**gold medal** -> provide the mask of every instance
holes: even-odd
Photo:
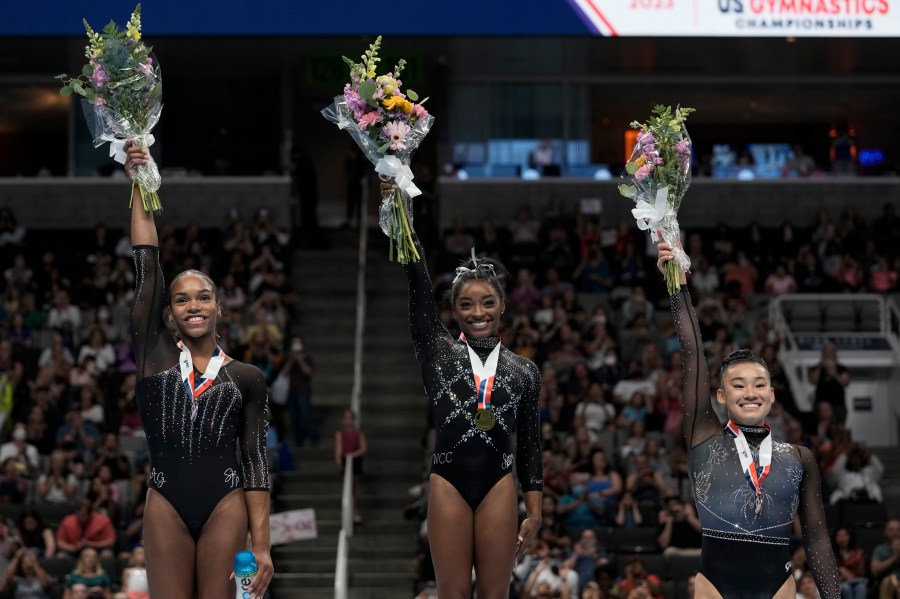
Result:
[[[496,425],[496,419],[491,408],[485,408],[487,409],[478,410],[475,415],[475,425],[479,430],[486,431],[490,430]]]

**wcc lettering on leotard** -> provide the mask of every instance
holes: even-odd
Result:
[[[137,246],[134,250],[136,273],[136,291],[131,318],[132,333],[138,368],[136,401],[147,438],[151,465],[150,487],[160,493],[175,509],[195,539],[220,500],[236,489],[269,491],[268,467],[265,446],[268,423],[267,389],[260,371],[255,367],[235,360],[225,363],[225,354],[219,350],[204,374],[197,373],[188,352],[183,351],[172,339],[162,320],[165,286],[159,264],[157,247]],[[240,443],[240,460],[235,453],[235,446]],[[190,369],[185,369],[185,356]]]
[[[541,379],[539,371],[532,362],[502,346],[496,337],[456,340],[437,318],[433,289],[424,260],[405,265],[409,286],[409,309],[410,331],[434,422],[436,434],[431,472],[451,483],[474,511],[493,486],[512,470],[514,454],[516,472],[523,491],[540,491],[543,485],[538,406]],[[517,439],[515,455],[512,449],[513,434]],[[424,255],[421,245],[417,244],[420,255]],[[479,387],[484,390],[479,398]]]
[[[813,454],[808,449],[773,440],[768,427],[723,426],[713,410],[710,401],[709,375],[698,324],[688,291],[684,287],[682,292],[671,297],[672,313],[683,357],[683,407],[685,440],[689,449],[689,464],[696,506],[702,529],[701,573],[725,599],[771,599],[791,576],[789,544],[793,536],[793,523],[799,514],[802,523],[808,562],[822,599],[840,599],[840,583],[827,530],[821,498],[818,469]]]

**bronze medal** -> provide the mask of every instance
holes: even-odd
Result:
[[[475,424],[478,429],[482,431],[487,431],[492,429],[496,423],[496,419],[491,408],[485,408],[487,409],[478,410],[475,415]]]

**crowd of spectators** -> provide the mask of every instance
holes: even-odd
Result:
[[[149,471],[146,443],[134,400],[136,368],[129,331],[130,304],[134,294],[135,278],[129,236],[100,224],[92,231],[31,231],[16,223],[13,213],[0,208],[0,422],[0,596],[21,597],[109,598],[128,591],[128,583],[143,573],[142,516]],[[183,269],[196,268],[213,275],[223,313],[218,322],[219,344],[227,354],[258,366],[272,384],[284,359],[287,312],[292,301],[289,284],[290,258],[289,237],[265,210],[245,219],[233,209],[221,229],[201,230],[196,222],[179,229],[165,220],[159,225],[160,259],[167,281]],[[279,426],[269,434],[274,462]],[[140,599],[140,595],[122,595],[128,599]]]
[[[511,597],[609,597],[627,599],[690,597],[691,576],[699,565],[700,530],[689,479],[687,454],[681,431],[681,359],[669,312],[666,288],[655,266],[657,248],[629,221],[610,227],[591,214],[568,213],[556,198],[539,217],[525,206],[506,228],[487,220],[474,228],[459,218],[429,252],[437,299],[443,296],[457,266],[475,248],[480,256],[496,259],[507,268],[507,310],[500,336],[510,349],[535,361],[543,375],[540,408],[545,480],[542,529],[515,570]],[[698,315],[713,389],[717,389],[720,363],[732,350],[747,347],[767,359],[777,400],[768,419],[776,439],[813,448],[822,469],[830,529],[853,533],[856,523],[843,518],[848,505],[866,505],[872,524],[879,526],[887,518],[877,490],[883,466],[870,450],[854,441],[832,396],[817,402],[814,414],[799,411],[777,354],[782,339],[768,319],[767,304],[772,297],[793,292],[897,292],[900,255],[893,240],[900,234],[900,219],[890,203],[878,219],[866,223],[850,206],[835,220],[824,209],[808,227],[786,222],[770,229],[755,222],[739,230],[723,224],[711,230],[683,232],[683,244],[693,263],[689,285]],[[411,490],[421,499],[408,506],[407,517],[420,517],[419,582],[425,586],[433,577],[424,518],[429,457],[425,460],[423,484]],[[836,362],[833,347],[826,347],[812,386],[836,385],[840,404],[849,378]],[[854,588],[875,588],[869,553],[849,564],[841,554],[842,578]],[[440,318],[452,332],[455,328],[449,305],[443,304]],[[795,568],[799,590],[809,586],[802,565]],[[799,525],[794,538],[798,562],[803,559]],[[725,413],[712,397],[720,417]]]

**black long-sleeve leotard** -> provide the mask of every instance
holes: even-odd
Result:
[[[158,248],[151,246],[135,246],[136,290],[131,317],[132,336],[138,370],[137,375],[136,400],[149,445],[151,473],[149,486],[163,495],[177,511],[194,538],[198,538],[207,519],[222,497],[241,486],[246,491],[269,491],[268,472],[265,446],[268,423],[267,389],[262,374],[256,367],[233,360],[223,365],[211,387],[197,398],[198,410],[195,419],[191,418],[191,399],[184,388],[178,363],[180,351],[163,323],[164,281],[158,258]],[[235,451],[238,440],[240,445],[240,461]]]
[[[770,473],[762,485],[763,507],[760,514],[755,511],[755,494],[745,479],[733,438],[727,434],[712,408],[707,363],[704,355],[698,322],[688,292],[684,291],[671,297],[671,308],[683,358],[683,429],[687,446],[696,506],[703,532],[701,572],[726,599],[739,598],[770,599],[791,575],[789,545],[794,519],[800,515],[808,562],[822,599],[840,599],[840,580],[827,530],[820,488],[820,475],[814,456],[807,448],[774,441]],[[766,430],[741,427],[753,451],[757,452]]]
[[[421,366],[423,382],[433,415],[436,437],[431,472],[451,482],[474,511],[496,482],[513,469],[512,437],[516,435],[515,464],[522,491],[541,491],[543,484],[538,408],[541,380],[539,371],[533,362],[501,346],[491,402],[497,422],[491,430],[478,430],[474,421],[477,406],[476,391],[469,354],[464,342],[454,339],[437,318],[433,290],[421,246],[416,243],[422,260],[405,266],[409,285],[409,321],[416,357]],[[467,341],[483,362],[499,341],[497,337]]]

